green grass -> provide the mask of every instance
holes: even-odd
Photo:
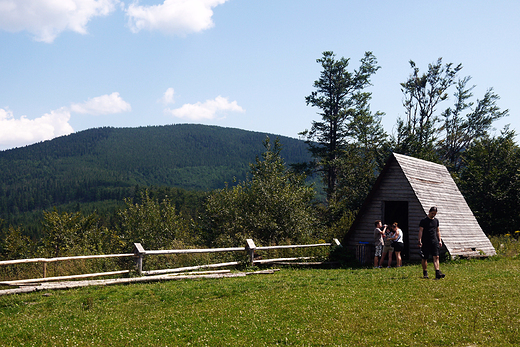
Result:
[[[423,280],[420,265],[411,265],[396,269],[284,269],[272,275],[260,275],[235,278],[176,281],[156,283],[84,288],[72,290],[13,295],[0,297],[0,344],[6,346],[280,346],[516,346],[520,344],[520,260],[509,258],[496,259],[442,263],[442,269],[448,276],[442,280]]]

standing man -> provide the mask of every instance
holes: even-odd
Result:
[[[383,246],[384,242],[383,238],[385,234],[388,225],[384,225],[384,230],[381,220],[376,220],[375,223],[374,235],[375,247],[374,268],[380,268],[379,263],[379,259],[382,255]]]
[[[427,265],[427,261],[430,255],[432,255],[433,259],[434,268],[436,272],[436,279],[444,278],[446,276],[440,271],[439,264],[440,247],[442,247],[442,243],[438,219],[435,218],[437,211],[437,207],[431,207],[427,217],[420,221],[418,237],[421,257],[422,259],[423,277],[428,279]]]

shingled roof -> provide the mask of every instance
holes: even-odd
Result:
[[[383,220],[385,201],[405,201],[407,205],[409,230],[404,231],[409,233],[405,238],[411,259],[418,259],[418,226],[420,219],[425,218],[431,206],[436,206],[438,210],[437,218],[439,219],[441,234],[444,246],[451,256],[475,256],[481,254],[489,256],[497,254],[495,249],[481,228],[465,200],[445,166],[427,161],[399,154],[393,153],[387,162],[376,183],[360,211],[347,236],[346,240],[348,244],[365,241],[373,243],[373,221],[379,219]],[[392,221],[385,221],[388,225]]]

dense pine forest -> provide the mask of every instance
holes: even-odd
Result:
[[[222,127],[187,124],[133,128],[100,128],[87,130],[29,146],[0,152],[0,217],[5,227],[23,225],[26,233],[32,236],[39,233],[43,210],[57,208],[67,211],[96,211],[101,214],[123,203],[124,198],[138,196],[137,192],[145,188],[160,187],[159,195],[168,195],[176,205],[179,212],[183,209],[195,209],[206,192],[244,180],[249,170],[249,165],[264,151],[263,142],[267,135],[274,139],[276,135]],[[309,161],[310,156],[303,141],[286,137],[279,137],[283,148],[282,154],[287,164]]]

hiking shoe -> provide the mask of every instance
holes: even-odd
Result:
[[[445,273],[444,275],[440,270],[436,272],[436,279],[441,279],[445,277]]]
[[[429,277],[428,276],[428,272],[427,271],[423,271],[423,277],[424,279],[428,279]]]

